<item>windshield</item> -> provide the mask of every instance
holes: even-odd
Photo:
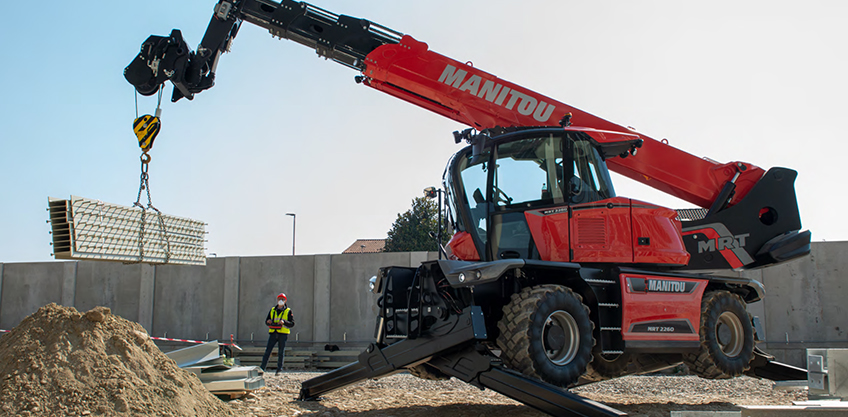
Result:
[[[498,146],[496,168],[492,186],[492,196],[496,207],[529,207],[543,204],[562,203],[563,199],[562,177],[563,179],[562,137],[551,134],[544,137],[534,138],[505,143]]]

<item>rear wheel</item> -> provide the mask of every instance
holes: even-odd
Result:
[[[582,302],[582,298],[567,287],[555,285],[544,285],[526,288],[511,297],[511,301],[503,308],[504,316],[498,325],[500,335],[497,342],[502,351],[501,358],[507,366],[529,376],[536,377],[553,384],[565,387],[575,383],[585,372],[588,364],[592,358],[592,350],[595,341],[592,334],[593,326],[589,316],[589,309]]]
[[[701,377],[709,379],[722,379],[738,376],[748,369],[753,358],[754,344],[753,327],[744,302],[740,296],[726,291],[718,291],[705,294],[702,301],[702,311],[700,327],[700,347],[698,352],[684,355],[684,361],[692,372]]]

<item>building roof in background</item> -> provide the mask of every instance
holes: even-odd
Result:
[[[374,253],[378,253],[383,252],[386,243],[386,239],[358,239],[351,245],[341,253],[345,254]]]

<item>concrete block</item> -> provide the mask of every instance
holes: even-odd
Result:
[[[205,266],[165,265],[156,266],[154,287],[155,307],[153,314],[153,336],[163,336],[167,331],[168,337],[200,340],[217,339],[222,332],[224,293],[224,262],[215,262]]]
[[[807,360],[809,399],[814,400],[838,399],[843,400],[848,399],[848,349],[807,349]]]
[[[135,264],[125,265],[121,263],[112,263],[88,261],[73,262],[75,269],[75,301],[73,305],[80,311],[86,311],[98,306],[104,306],[110,308],[114,314],[132,321],[139,321],[139,313],[141,264]],[[68,283],[68,269],[66,264],[66,286]]]
[[[417,266],[424,262],[428,261],[430,257],[429,256],[430,252],[410,252],[409,255],[410,260],[409,261],[409,266]],[[437,251],[435,255],[438,255]]]
[[[848,287],[841,272],[847,268],[845,253],[848,253],[848,242],[814,242],[811,247],[811,255],[788,263],[764,269],[762,273],[767,295],[764,304],[768,342],[763,348],[774,355],[781,361],[795,366],[804,367],[806,360],[805,348],[810,347],[832,348],[848,346],[848,335],[843,317],[848,316],[848,306],[844,301],[848,296]]]
[[[792,406],[742,406],[741,417],[843,417],[848,415],[848,402],[832,401],[810,401],[796,403]]]
[[[222,326],[222,333],[219,340],[229,341],[231,335],[237,335],[238,331],[239,311],[239,296],[240,272],[240,258],[236,257],[228,257],[221,260],[216,258],[208,259],[207,264],[222,262],[224,263],[224,296],[222,308],[223,321]]]
[[[371,292],[368,284],[370,277],[376,274],[380,267],[391,266],[410,266],[410,253],[379,253],[375,254],[351,255],[334,255],[332,266],[330,340],[336,342],[360,343],[374,341],[374,329],[377,315],[372,307],[376,302],[377,296]]]
[[[50,262],[48,263],[5,263],[3,270],[3,284],[2,299],[0,299],[0,329],[10,330],[19,324],[21,320],[35,312],[41,307],[50,303],[62,304],[65,262]]]
[[[64,263],[62,291],[62,300],[61,305],[68,306],[75,306],[75,301],[76,279],[78,262],[68,262]]]
[[[325,342],[330,341],[331,299],[332,263],[332,255],[317,255],[315,258],[314,268],[313,293],[313,335],[312,340],[316,342]]]
[[[0,322],[2,322],[2,304],[3,284],[3,263],[0,263]]]
[[[155,267],[148,264],[140,264],[139,281],[138,310],[138,323],[144,327],[148,332],[152,334],[153,328],[153,321],[155,302]]]
[[[313,340],[313,274],[315,270],[315,256],[275,256],[273,257],[242,257],[240,264],[240,275],[245,278],[240,281],[239,296],[239,322],[238,339],[249,340],[252,332],[255,340],[267,341],[268,329],[265,323],[265,318],[276,302],[276,295],[282,292],[287,295],[288,304],[295,316],[296,326],[291,329],[290,341],[301,340]]]

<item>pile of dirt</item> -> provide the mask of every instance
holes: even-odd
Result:
[[[229,406],[207,391],[196,376],[179,368],[174,361],[163,354],[140,325],[111,314],[110,309],[101,306],[82,314],[73,308],[49,304],[25,319],[12,331],[0,339],[0,415],[89,415],[228,416],[235,415]]]

